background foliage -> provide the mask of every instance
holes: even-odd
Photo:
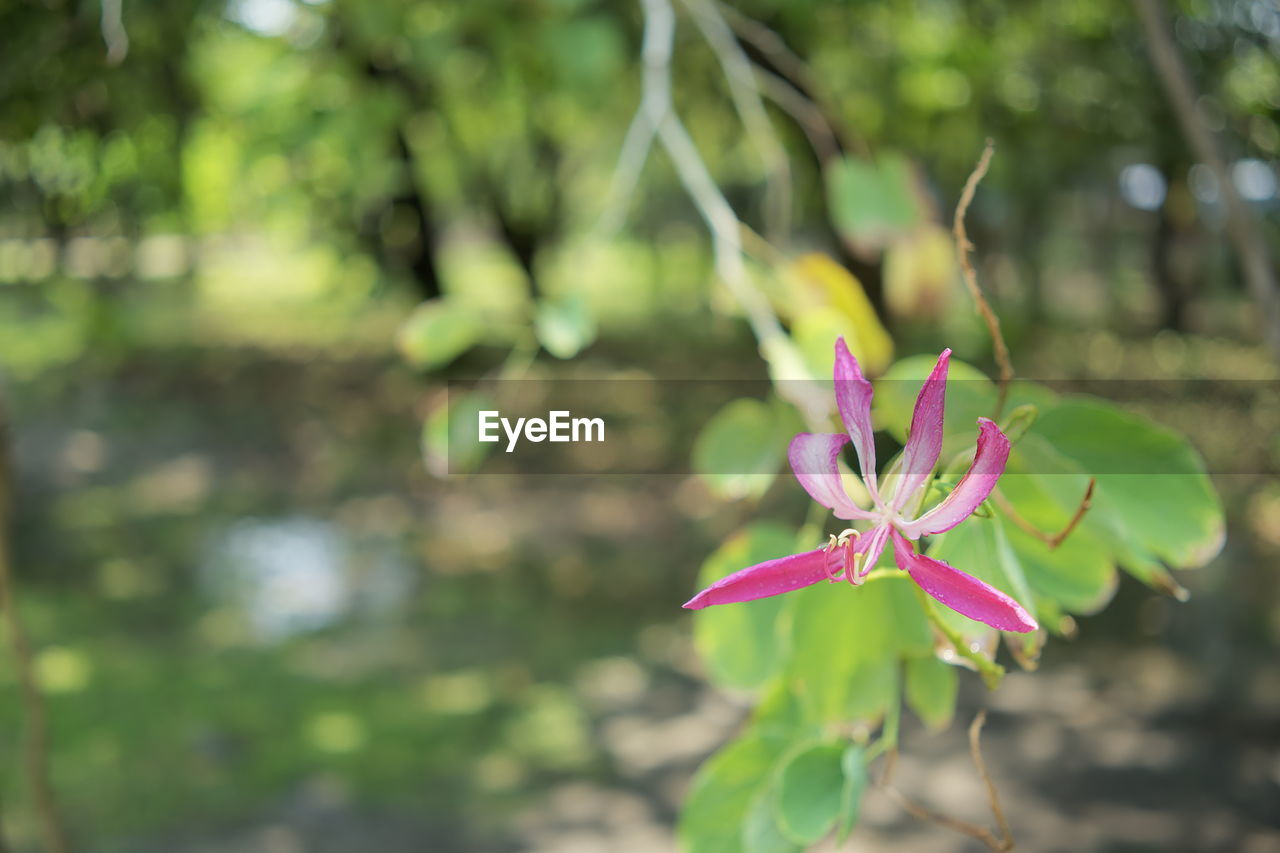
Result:
[[[809,839],[858,804],[869,742],[831,746],[827,711],[874,719],[898,695],[930,727],[983,702],[971,676],[932,662],[927,633],[898,627],[882,637],[904,666],[866,667],[874,639],[819,656],[867,688],[786,700],[768,684],[804,677],[813,643],[797,613],[901,604],[897,580],[875,581],[861,599],[838,587],[707,615],[695,627],[675,606],[703,579],[793,548],[806,516],[804,495],[776,471],[796,413],[775,401],[737,401],[709,426],[748,436],[756,477],[562,485],[497,478],[442,482],[443,379],[452,376],[767,376],[737,305],[714,280],[708,238],[666,157],[652,157],[617,231],[604,228],[610,179],[640,92],[641,11],[630,4],[248,0],[121,5],[126,51],[99,4],[67,1],[0,7],[0,344],[17,460],[13,558],[52,720],[52,770],[72,835],[94,850],[423,848],[562,850],[576,832],[612,849],[669,846],[678,806],[720,792],[688,833],[749,833],[761,849]],[[812,375],[826,375],[832,336],[848,334],[877,373],[912,378],[942,345],[989,372],[989,344],[958,281],[945,222],[986,136],[1000,151],[969,216],[981,271],[1024,377],[1257,380],[1256,393],[1226,407],[1188,395],[1140,403],[1137,414],[1044,395],[1006,487],[1029,521],[1054,530],[1080,495],[1086,469],[1114,466],[1113,443],[1192,475],[1153,498],[1110,474],[1078,535],[1050,554],[1005,519],[975,520],[939,544],[957,563],[1022,574],[1045,624],[1074,613],[1077,641],[1050,643],[1034,680],[1066,707],[1081,691],[1137,720],[1145,755],[1166,800],[1150,804],[1104,760],[1073,765],[1123,726],[1076,714],[1034,740],[1052,755],[1047,768],[1010,758],[1004,771],[1053,794],[1020,802],[1028,844],[1067,837],[1052,815],[1073,808],[1122,842],[1127,823],[1090,791],[1151,813],[1155,843],[1237,847],[1275,832],[1275,787],[1261,734],[1275,695],[1280,517],[1272,365],[1258,348],[1255,315],[1222,232],[1222,200],[1176,129],[1130,8],[1100,1],[1010,6],[977,0],[737,4],[735,9],[775,31],[804,63],[804,76],[743,36],[748,56],[810,97],[831,139],[769,100],[795,189],[787,228],[765,190],[771,170],[742,128],[714,55],[682,11],[674,54],[675,106],[735,211],[782,254],[753,247],[752,268]],[[1266,2],[1199,0],[1174,4],[1175,33],[1245,195],[1276,249],[1280,15]],[[16,767],[21,728],[14,671],[0,666],[0,803],[11,842],[34,850],[38,810]],[[1166,569],[1202,562],[1222,535],[1207,480],[1170,428],[1188,436],[1213,470],[1233,536],[1205,572],[1175,577],[1194,594],[1184,606],[1118,574],[1170,590]],[[915,830],[868,785],[860,819],[867,844],[898,842]],[[744,704],[702,687],[704,676],[763,699],[753,723],[688,786],[694,768],[737,730]],[[965,442],[983,400],[979,382],[952,391],[947,428]],[[656,438],[698,459],[723,447],[697,424]],[[900,442],[910,399],[878,391],[878,421]],[[1026,754],[1020,731],[992,725],[993,760]],[[1186,825],[1179,811],[1208,797],[1222,826]]]

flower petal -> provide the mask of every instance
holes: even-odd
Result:
[[[815,550],[771,560],[739,571],[723,578],[700,592],[682,607],[689,609],[700,609],[713,605],[747,601],[785,593],[829,579],[832,573],[842,568],[843,556],[839,550],[828,551],[825,547]]]
[[[888,541],[890,528],[889,524],[882,524],[862,534],[854,547],[854,553],[863,555],[858,563],[861,568],[859,574],[864,577],[875,567]]]
[[[941,453],[946,385],[951,349],[945,349],[940,355],[933,370],[922,386],[916,400],[909,435],[903,455],[897,488],[892,501],[893,510],[900,510],[931,474]]]
[[[992,491],[1005,468],[1011,445],[1008,439],[994,422],[986,418],[978,418],[979,433],[974,461],[966,473],[942,502],[916,520],[899,524],[898,529],[909,539],[917,539],[921,536],[943,532],[954,527],[974,512]]]
[[[873,430],[871,420],[871,405],[873,390],[871,383],[865,379],[856,360],[849,350],[842,336],[835,343],[834,385],[837,404],[841,418],[855,446],[863,479],[873,499],[879,502],[875,470],[876,464]]]
[[[894,530],[892,534],[896,561],[926,593],[958,613],[1004,631],[1027,633],[1038,628],[1036,621],[1017,601],[1003,592],[939,560],[914,552],[912,544]]]
[[[792,440],[788,449],[788,458],[794,474],[802,486],[815,501],[833,511],[838,519],[867,519],[873,517],[871,512],[860,509],[848,496],[842,484],[837,460],[841,449],[849,440],[849,436],[842,434],[825,434],[799,433]]]

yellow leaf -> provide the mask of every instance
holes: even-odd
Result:
[[[809,253],[798,258],[787,271],[814,299],[814,307],[797,313],[796,327],[806,338],[820,331],[829,336],[833,332],[844,335],[847,343],[867,374],[880,374],[892,362],[893,342],[877,315],[861,284],[853,274],[825,254]],[[824,376],[829,375],[834,358],[833,339],[826,341],[826,352],[818,373]],[[806,350],[805,343],[800,343],[801,349]]]
[[[929,224],[914,231],[910,237],[891,246],[886,253],[884,272],[885,301],[888,312],[897,317],[925,320],[938,320],[944,315],[954,294],[957,269],[954,242],[951,235],[939,225]]]

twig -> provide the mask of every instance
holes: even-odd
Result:
[[[720,7],[733,30],[743,41],[755,47],[789,83],[800,95],[813,104],[823,117],[825,123],[834,130],[835,135],[844,149],[856,151],[865,157],[872,156],[869,147],[863,139],[849,133],[841,125],[826,120],[826,116],[836,114],[817,79],[811,74],[805,61],[793,52],[778,33],[756,20],[745,15],[727,3],[721,3]]]
[[[1203,161],[1214,175],[1225,204],[1226,229],[1238,255],[1247,286],[1258,305],[1262,316],[1264,337],[1274,357],[1280,359],[1280,285],[1271,262],[1267,245],[1258,227],[1255,216],[1237,192],[1216,138],[1204,113],[1192,81],[1170,32],[1161,0],[1133,0],[1144,30],[1148,48],[1159,77],[1188,142],[1198,158]]]
[[[673,14],[649,17],[646,6],[646,23],[642,48],[642,99],[626,133],[612,177],[603,211],[596,230],[604,234],[613,234],[625,218],[626,209],[642,171],[662,117],[669,109],[669,71],[675,23]]]
[[[980,777],[986,786],[990,808],[999,829],[1001,840],[999,847],[992,848],[1002,851],[1013,850],[1014,843],[1011,831],[1000,804],[997,788],[988,771],[982,755],[980,739],[981,731],[986,719],[986,712],[984,708],[978,713],[969,727],[968,734],[971,756]]]
[[[792,201],[792,178],[788,154],[776,133],[763,104],[751,64],[713,0],[683,0],[719,63],[729,85],[730,94],[740,118],[766,169],[765,207],[766,215],[766,232],[775,242],[789,233]]]
[[[686,129],[671,107],[670,59],[675,25],[674,13],[669,0],[641,0],[645,21],[644,51],[645,55],[644,89],[640,109],[647,114],[644,126],[656,128],[657,137],[672,160],[682,184],[712,234],[715,271],[741,307],[775,378],[798,378],[807,375],[801,355],[783,329],[764,295],[754,286],[747,271],[741,241],[741,223],[714,182]],[[781,382],[776,384],[780,395],[797,405],[810,428],[820,431],[828,428],[829,402],[816,386],[806,382]]]
[[[15,602],[14,583],[10,558],[9,523],[13,477],[9,448],[8,423],[4,412],[0,410],[0,615],[8,635],[13,661],[18,677],[26,727],[23,752],[26,779],[34,797],[45,847],[48,853],[68,853],[70,848],[48,772],[49,741],[47,712],[35,673],[32,649]]]
[[[818,106],[787,80],[766,70],[756,67],[755,75],[760,91],[791,117],[805,134],[820,163],[824,165],[840,155],[840,147],[831,124]]]
[[[101,9],[100,28],[103,40],[107,50],[106,60],[109,65],[117,65],[123,61],[127,55],[129,48],[129,37],[123,23],[122,8],[123,0],[101,0]]]
[[[1006,402],[1010,383],[1014,374],[1009,352],[1000,329],[999,320],[980,289],[969,255],[974,246],[969,240],[965,227],[965,216],[976,192],[976,188],[988,170],[994,151],[994,142],[989,138],[977,165],[966,181],[954,215],[953,230],[957,254],[966,285],[978,311],[985,323],[993,342],[995,358],[1000,372],[998,399],[992,419],[998,420]]]
[[[745,223],[740,223],[740,233],[744,248],[747,254],[757,259],[773,265],[781,269],[789,265],[792,261],[784,253]]]
[[[1007,853],[1015,848],[1015,843],[999,802],[998,792],[988,772],[980,751],[980,732],[985,719],[985,711],[980,711],[969,728],[970,753],[976,768],[987,789],[989,804],[1000,834],[999,838],[985,827],[939,813],[913,801],[890,784],[888,780],[892,767],[887,766],[880,785],[898,805],[917,819],[936,824],[975,839],[997,853]]]
[[[1050,550],[1054,550],[1063,543],[1079,524],[1090,508],[1097,478],[1090,478],[1083,496],[1073,515],[1064,528],[1055,534],[1047,534],[1017,512],[1013,504],[997,488],[993,493],[994,501],[999,509],[1020,529],[1045,543]]]
[[[893,786],[887,786],[883,789],[898,805],[918,820],[932,823],[976,839],[997,853],[1006,853],[1013,847],[1004,845],[1003,840],[996,838],[987,828],[933,811],[911,800]]]

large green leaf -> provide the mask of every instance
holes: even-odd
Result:
[[[910,164],[902,155],[892,152],[883,152],[875,161],[849,157],[837,160],[827,167],[825,175],[832,219],[837,229],[847,238],[867,251],[878,250],[911,231],[923,218],[923,211],[918,199]]]
[[[744,847],[744,832],[757,799],[770,783],[774,766],[791,743],[786,739],[749,734],[724,747],[700,768],[693,781],[682,810],[677,832],[681,845],[689,853],[741,853]]]
[[[747,853],[792,853],[804,848],[786,836],[780,827],[776,812],[776,789],[774,785],[770,785],[758,793],[747,814],[742,830],[743,850]]]
[[[907,703],[920,719],[931,729],[943,729],[949,724],[954,714],[958,685],[958,679],[955,667],[931,656],[908,659],[906,666],[906,677],[905,692]]]
[[[694,630],[695,644],[712,680],[725,687],[752,688],[759,686],[776,670],[786,652],[786,647],[777,627],[778,617],[787,602],[784,597],[772,597],[741,603],[707,608],[696,613]],[[698,585],[702,588],[731,573],[767,560],[783,556],[794,551],[795,534],[779,525],[761,523],[746,528],[730,538],[706,560],[699,574]]]
[[[784,835],[798,844],[811,844],[817,842],[833,829],[842,812],[845,777],[842,761],[846,748],[840,743],[810,743],[798,749],[789,756],[779,770],[775,803],[778,825]]]
[[[897,659],[903,656],[927,654],[932,646],[932,637],[925,616],[907,578],[900,576],[879,576],[855,588],[846,583],[819,584],[788,594],[791,652],[783,670],[807,720],[821,723],[846,721],[851,718],[872,719],[883,714],[898,688],[894,674]]]
[[[1033,431],[1047,440],[1057,452],[1077,463],[1083,473],[1097,478],[1094,505],[1086,519],[1096,529],[1108,524],[1134,553],[1125,563],[1141,563],[1143,551],[1179,569],[1201,566],[1221,550],[1225,531],[1222,507],[1198,453],[1178,434],[1135,414],[1125,412],[1104,401],[1090,398],[1072,398],[1042,412]]]
[[[727,404],[710,419],[696,438],[692,453],[693,468],[716,494],[729,499],[763,495],[776,476],[785,454],[787,443],[791,436],[789,419],[782,417],[779,407],[751,398],[740,398]]]
[[[1011,522],[1003,526],[1008,539],[1023,566],[1029,585],[1038,596],[1050,599],[1066,610],[1077,613],[1092,613],[1104,606],[1112,597],[1117,583],[1115,550],[1098,534],[1095,525],[1085,524],[1078,527],[1055,549]],[[1088,478],[1077,465],[1057,452],[1033,430],[1015,447],[999,486],[1019,517],[1037,529],[1051,535],[1063,529],[1071,519],[1087,489]]]

